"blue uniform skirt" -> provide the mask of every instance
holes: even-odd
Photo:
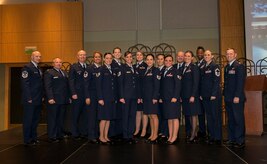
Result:
[[[171,100],[163,100],[163,117],[166,119],[176,119],[180,118],[181,114],[180,102],[179,104],[178,100],[176,103],[171,102]]]
[[[200,106],[200,102],[198,98],[195,98],[195,99],[194,103],[189,103],[189,98],[186,98],[182,99],[182,102],[183,114],[187,116],[192,116],[202,114],[201,111]]]
[[[152,100],[144,100],[143,103],[144,110],[144,114],[148,114],[146,115],[153,114],[158,114],[159,109],[158,104],[159,103],[153,104]]]
[[[137,103],[137,111],[143,111],[143,103],[139,103],[138,105]]]
[[[101,120],[110,120],[114,119],[114,112],[116,107],[116,103],[113,101],[104,101],[104,105],[102,106],[103,105],[98,105],[98,119]]]

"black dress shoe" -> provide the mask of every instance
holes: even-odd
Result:
[[[219,147],[222,143],[221,140],[216,140],[214,141],[215,145],[219,145]]]
[[[82,139],[81,138],[80,136],[77,136],[72,138],[77,141]]]
[[[132,144],[136,144],[135,140],[131,139],[128,139],[127,142],[127,144],[134,145]]]
[[[40,144],[40,141],[36,139],[36,140],[31,141],[34,142],[36,144]]]
[[[87,137],[87,135],[81,135],[80,138],[82,139],[86,139]]]
[[[158,144],[160,142],[160,138],[158,137],[154,140],[150,140],[150,144]]]
[[[225,146],[227,146],[231,147],[235,145],[235,142],[228,140],[227,140],[223,142]]]
[[[132,136],[135,138],[140,138],[141,132],[140,131],[135,135]]]
[[[88,139],[88,142],[92,144],[99,144],[99,140],[95,139]]]
[[[159,143],[166,143],[168,139],[166,136],[161,136],[159,139]]]
[[[197,137],[195,137],[192,139],[187,140],[187,143],[193,144],[194,143],[198,143],[198,141]]]
[[[234,149],[235,148],[241,149],[245,147],[245,143],[242,143],[238,144],[240,143],[235,143],[234,145]]]
[[[208,144],[211,145],[212,145],[216,142],[214,140],[210,139],[209,141],[208,139]]]
[[[174,142],[167,141],[167,145],[173,145],[177,143],[177,140],[173,141]]]
[[[51,143],[58,143],[60,141],[55,138],[50,138],[49,141]]]
[[[147,139],[146,138],[145,143],[151,143],[151,139]]]
[[[63,135],[62,137],[58,137],[57,140],[62,141],[64,139]]]
[[[107,142],[99,141],[99,144],[104,145],[111,145]]]
[[[25,147],[36,146],[36,143],[34,142],[28,142],[24,143],[24,145]]]
[[[115,145],[115,142],[111,140],[106,142],[108,143],[106,144],[111,145]]]

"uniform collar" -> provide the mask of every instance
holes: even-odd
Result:
[[[233,61],[229,62],[229,66],[233,66],[232,65],[236,60],[235,58]]]
[[[161,71],[162,70],[164,66],[163,64],[162,66],[158,67]]]
[[[188,67],[191,63],[191,62],[188,64],[185,63],[185,67]]]
[[[97,69],[98,68],[100,67],[101,66],[95,63],[93,63]]]
[[[166,69],[168,71],[174,66],[170,66],[170,67],[167,68],[166,66]]]
[[[134,66],[128,64],[127,62],[126,64],[127,66],[132,67]]]
[[[84,65],[86,68],[86,63],[77,62],[83,67]]]
[[[212,59],[208,64],[206,61],[206,66],[208,66],[212,63]]]
[[[116,63],[121,64],[121,61],[118,59],[114,58],[114,60]]]
[[[136,63],[139,65],[141,65],[143,63],[143,59],[142,61]]]
[[[204,58],[202,58],[199,62],[199,63],[203,63],[204,62]]]
[[[103,64],[109,69],[111,69],[111,65]]]
[[[37,69],[38,65],[36,62],[32,61],[31,62]]]

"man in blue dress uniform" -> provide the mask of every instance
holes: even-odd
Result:
[[[224,95],[225,107],[227,112],[228,118],[228,139],[229,140],[224,143],[229,146],[233,146],[237,148],[243,148],[245,145],[245,133],[244,110],[245,99],[244,86],[246,77],[246,73],[244,65],[240,64],[236,59],[237,55],[236,51],[232,48],[228,48],[226,52],[226,57],[228,61],[228,63],[226,67],[225,66],[224,81]]]
[[[35,145],[39,142],[37,139],[37,129],[38,123],[40,119],[40,115],[42,106],[43,92],[42,71],[39,69],[38,64],[40,63],[41,57],[41,53],[38,51],[34,51],[31,56],[31,62],[30,62],[22,68],[21,80],[22,96],[22,102],[24,110],[23,115],[23,129],[24,143],[26,146],[29,145]]]
[[[72,121],[71,132],[74,139],[78,140],[87,135],[87,117],[85,101],[85,90],[84,73],[85,69],[89,66],[85,63],[86,59],[86,53],[84,50],[80,50],[79,52],[78,50],[77,56],[78,62],[73,64],[70,68],[69,75],[69,82],[70,90],[72,101]]]
[[[52,142],[57,142],[63,138],[64,120],[64,116],[66,109],[67,104],[70,102],[68,79],[68,75],[65,71],[61,70],[62,64],[62,60],[56,57],[53,61],[53,68],[46,71],[44,75],[44,80],[47,102],[47,115],[48,133],[49,141]]]
[[[200,108],[201,112],[198,116],[199,126],[199,130],[197,136],[201,139],[205,140],[206,135],[206,131],[205,116],[205,111],[204,109],[202,100],[200,100]],[[199,68],[200,72],[200,75],[206,63],[204,59],[204,54],[205,50],[204,47],[200,46],[198,47],[197,48],[196,53],[198,60],[198,62],[196,63]]]

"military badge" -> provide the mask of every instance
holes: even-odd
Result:
[[[119,71],[117,75],[119,78],[121,75],[121,71]]]
[[[27,78],[28,76],[28,72],[27,71],[23,71],[22,74],[22,78]]]
[[[215,74],[218,78],[220,76],[220,72],[219,68],[216,68],[215,70]]]
[[[160,80],[161,78],[161,76],[159,75],[157,75],[157,79]]]
[[[87,78],[88,76],[88,72],[86,70],[84,73],[84,78]]]
[[[170,74],[165,75],[168,77],[172,77],[174,76],[170,73]]]
[[[182,76],[178,75],[177,76],[177,77],[180,81],[182,78]]]
[[[96,73],[96,77],[99,77],[100,76],[100,72],[98,73]]]
[[[204,72],[207,74],[213,72],[210,70],[208,70]]]

